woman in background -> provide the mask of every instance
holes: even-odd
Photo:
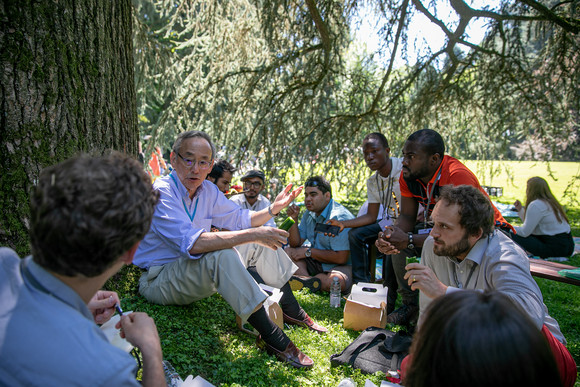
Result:
[[[546,181],[540,177],[532,177],[527,181],[526,198],[526,208],[518,200],[514,204],[520,218],[524,222],[522,226],[515,226],[516,234],[511,234],[512,239],[530,253],[541,258],[552,257],[568,257],[574,252],[574,244],[568,219],[561,204],[554,197]]]
[[[522,386],[531,387],[562,386],[559,372],[550,347],[543,334],[525,314],[506,296],[499,292],[484,293],[474,290],[465,290],[450,293],[433,301],[427,310],[423,322],[413,340],[409,356],[404,360],[409,360],[408,368],[403,376],[403,384],[407,387],[465,387],[501,387]]]

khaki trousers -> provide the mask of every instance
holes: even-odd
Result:
[[[237,246],[235,248],[240,254],[242,261],[246,268],[251,266],[255,266],[258,273],[263,279],[265,284],[278,289],[286,284],[298,268],[282,248],[274,250],[256,243],[250,243]]]
[[[238,315],[245,320],[267,298],[267,294],[262,290],[247,271],[238,252],[233,249],[226,249],[204,254],[200,259],[194,259],[180,258],[172,262],[159,266],[150,267],[140,278],[139,289],[140,294],[150,302],[163,305],[184,305],[210,296],[217,292],[225,299]]]

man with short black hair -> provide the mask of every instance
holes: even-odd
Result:
[[[219,190],[225,194],[229,191],[233,176],[237,169],[232,166],[228,161],[221,159],[215,162],[210,173],[208,175],[207,179],[215,184],[219,189]]]
[[[250,170],[243,175],[241,179],[243,186],[244,193],[237,195],[231,197],[231,200],[242,208],[254,211],[258,211],[269,207],[271,203],[268,199],[261,194],[261,193],[265,186],[265,174],[259,170]],[[264,224],[267,226],[277,227],[273,218]]]
[[[561,374],[563,385],[573,387],[576,377],[576,366],[573,358],[565,346],[566,342],[556,321],[549,315],[538,286],[530,274],[529,261],[524,250],[502,232],[494,229],[495,224],[494,209],[488,197],[477,188],[469,185],[462,185],[454,187],[448,186],[441,189],[439,199],[432,212],[433,227],[424,243],[420,263],[412,263],[406,266],[404,278],[413,290],[420,290],[420,312],[419,325],[426,309],[433,300],[448,293],[465,289],[473,289],[485,291],[497,290],[504,294],[521,307],[547,339],[553,352]],[[384,240],[379,240],[378,244],[385,244]]]
[[[404,145],[403,149],[402,172],[400,178],[401,203],[399,216],[394,226],[379,234],[379,238],[389,243],[382,243],[381,253],[391,254],[391,259],[397,282],[403,301],[402,307],[391,313],[387,318],[388,323],[407,325],[413,324],[417,319],[419,310],[417,292],[413,292],[403,278],[405,274],[406,257],[421,255],[421,248],[430,231],[430,217],[442,187],[449,185],[455,186],[464,184],[473,186],[487,196],[475,175],[464,165],[459,160],[444,154],[445,148],[442,136],[432,129],[422,129],[410,135]],[[504,227],[510,227],[497,209],[492,205],[496,225]],[[418,210],[420,206],[424,209],[423,222],[417,223]]]
[[[329,291],[334,276],[339,279],[342,291],[348,291],[352,284],[352,268],[350,262],[350,251],[348,237],[348,229],[333,237],[315,231],[315,227],[318,222],[324,224],[331,219],[342,221],[355,218],[347,209],[332,198],[331,184],[322,176],[313,176],[305,181],[305,203],[306,209],[299,224],[298,219],[300,211],[299,206],[291,205],[288,209],[287,214],[294,219],[295,223],[289,230],[289,247],[285,250],[299,268],[291,280],[298,282],[307,287],[313,286],[313,277],[320,281],[320,289]],[[310,245],[302,246],[307,239]]]
[[[140,241],[149,228],[158,197],[151,187],[150,179],[138,162],[117,152],[106,156],[94,157],[82,155],[43,170],[31,198],[30,209],[30,232],[32,256],[21,260],[13,250],[0,247],[0,358],[0,384],[8,386],[31,385],[53,386],[140,385],[135,378],[137,369],[136,360],[122,350],[111,345],[96,323],[102,324],[111,318],[119,301],[118,294],[110,291],[98,291],[122,266],[130,264]],[[159,386],[165,384],[161,347],[155,323],[146,313],[131,313],[122,316],[117,326],[128,341],[140,349],[143,359],[142,386]]]

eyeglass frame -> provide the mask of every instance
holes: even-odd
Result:
[[[244,187],[245,186],[251,187],[257,189],[264,186],[264,182],[263,181],[259,182],[258,181],[250,182],[248,180],[244,180],[243,183]]]
[[[197,164],[199,169],[202,170],[207,170],[211,168],[212,163],[211,161],[201,160],[191,160],[182,156],[178,151],[177,154],[182,160],[188,168],[192,168]],[[208,164],[205,166],[203,165]]]

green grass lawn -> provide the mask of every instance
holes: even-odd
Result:
[[[340,352],[358,336],[358,332],[346,330],[342,327],[343,322],[342,309],[330,308],[328,292],[311,294],[308,290],[296,292],[297,300],[315,320],[330,329],[328,335],[319,335],[306,329],[286,326],[285,331],[295,344],[316,362],[312,370],[296,370],[281,363],[257,349],[254,337],[238,330],[233,311],[221,296],[217,294],[207,299],[185,306],[161,306],[149,304],[137,292],[137,282],[140,271],[133,267],[127,267],[108,283],[108,287],[118,291],[125,310],[141,311],[146,312],[155,319],[159,332],[165,359],[169,360],[184,379],[189,374],[202,376],[215,385],[232,386],[309,386],[336,386],[344,377],[350,377],[361,387],[367,378],[379,385],[384,378],[383,374],[365,375],[346,366],[331,368],[329,359],[332,354]],[[543,279],[537,279],[550,313],[558,322],[568,342],[568,347],[578,364],[580,364],[580,287]],[[580,267],[580,255],[571,258],[570,264]],[[400,327],[390,327],[395,330]]]
[[[330,307],[328,293],[311,294],[308,290],[296,292],[297,299],[312,318],[329,329],[329,333],[322,336],[305,329],[286,326],[285,331],[295,344],[316,362],[312,370],[296,370],[279,362],[257,349],[254,337],[238,330],[233,311],[219,294],[187,306],[160,306],[147,303],[136,291],[140,271],[134,267],[124,269],[107,284],[107,288],[117,291],[122,299],[123,309],[146,312],[155,319],[161,339],[165,359],[169,360],[184,379],[188,375],[200,375],[215,385],[232,386],[336,386],[344,377],[350,377],[361,387],[367,378],[379,385],[384,375],[365,375],[346,366],[335,368],[330,367],[330,356],[341,351],[358,336],[359,332],[344,330],[342,308],[337,310]],[[580,365],[580,287],[543,279],[536,279],[544,296],[544,300],[552,316],[559,322],[561,329],[568,341],[568,349]],[[509,163],[519,176],[510,182],[505,166],[497,167],[504,172],[490,180],[485,180],[477,170],[477,165],[466,163],[477,173],[483,185],[504,186],[504,196],[498,199],[503,202],[510,203],[517,198],[523,200],[525,192],[525,183],[530,176],[547,176],[545,163]],[[562,195],[567,186],[580,171],[580,163],[552,163],[550,167],[558,172],[559,180],[547,179],[557,198],[562,200]],[[580,235],[580,207],[568,205],[568,213],[575,237]],[[354,210],[359,207],[363,200],[349,196],[349,200],[344,200],[345,194],[336,192],[346,206]],[[580,266],[580,254],[569,260],[571,265]],[[489,166],[482,169],[490,170]],[[400,327],[390,327],[395,330]],[[580,381],[575,386],[580,387]]]
[[[379,385],[384,378],[383,374],[365,375],[346,366],[336,368],[330,367],[330,356],[341,351],[358,336],[358,332],[346,330],[342,327],[343,320],[342,309],[330,308],[328,293],[311,293],[307,290],[295,292],[299,302],[315,320],[330,329],[328,335],[319,335],[306,329],[295,327],[286,327],[285,331],[295,344],[316,362],[312,370],[296,370],[281,363],[257,349],[254,337],[237,329],[234,312],[219,294],[187,306],[161,306],[149,304],[137,294],[133,284],[133,289],[123,289],[123,309],[146,312],[155,319],[161,339],[165,359],[169,360],[184,379],[189,374],[202,376],[215,385],[232,386],[336,386],[344,377],[350,377],[361,387],[367,378]],[[578,364],[580,364],[580,287],[542,279],[537,279],[550,313],[558,322],[568,341],[568,347]],[[137,276],[140,272],[130,268],[123,274]],[[571,264],[580,266],[580,255],[572,259]]]
[[[503,194],[502,201],[513,203],[517,199],[524,202],[527,179],[538,175],[546,180],[556,198],[564,205],[576,207],[580,204],[578,194],[580,190],[580,162],[552,162],[548,163],[527,161],[471,161],[463,161],[476,175],[482,185],[503,187]]]

